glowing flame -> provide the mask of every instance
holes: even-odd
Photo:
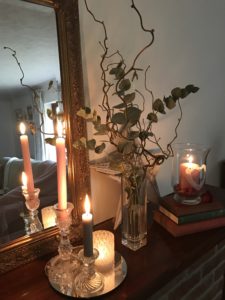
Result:
[[[86,194],[84,205],[86,215],[87,214],[91,213],[90,212],[90,201],[88,195]]]
[[[26,127],[24,123],[22,121],[20,124],[20,132],[21,134],[25,134],[26,130]]]

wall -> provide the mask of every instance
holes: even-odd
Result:
[[[155,41],[152,48],[144,54],[143,59],[138,65],[142,67],[151,65],[150,79],[149,83],[156,97],[162,97],[170,92],[172,88],[178,86],[183,87],[190,83],[200,87],[199,92],[190,96],[182,102],[183,112],[184,113],[182,123],[179,129],[177,142],[190,142],[207,144],[211,149],[208,161],[207,183],[219,185],[220,179],[220,161],[225,158],[225,136],[224,115],[225,103],[224,99],[225,91],[225,62],[224,58],[225,48],[225,37],[224,33],[225,23],[224,13],[225,9],[225,2],[221,0],[212,1],[208,0],[172,0],[168,1],[162,0],[138,0],[134,1],[142,13],[145,27],[155,28]],[[147,37],[140,29],[137,16],[130,7],[131,0],[120,1],[116,0],[93,0],[88,2],[90,7],[101,21],[103,18],[108,28],[109,45],[114,50],[120,49],[124,57],[130,59],[146,43]],[[80,1],[81,29],[85,95],[87,103],[96,108],[101,99],[101,87],[99,61],[102,50],[98,42],[103,37],[101,25],[96,24],[86,10],[83,1]],[[161,118],[157,133],[166,144],[171,136],[173,127],[178,116],[176,111],[171,111],[168,115]],[[158,176],[158,181],[161,194],[164,195],[171,191],[171,158],[162,166]],[[96,179],[92,178],[92,186]]]

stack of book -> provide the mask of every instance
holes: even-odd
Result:
[[[211,229],[225,226],[225,190],[223,189],[208,186],[206,192],[203,196],[202,202],[197,205],[192,205],[190,206],[178,203],[173,198],[174,194],[171,194],[163,198],[159,206],[158,210],[154,212],[154,220],[161,225],[169,232],[175,237],[186,235]],[[204,195],[208,196],[204,198]]]

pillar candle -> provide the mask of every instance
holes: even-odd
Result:
[[[63,210],[67,208],[67,193],[66,174],[66,161],[65,144],[65,140],[62,136],[62,124],[60,121],[58,124],[58,136],[56,140],[56,147],[57,167],[57,173],[58,193],[58,209]]]
[[[82,214],[83,233],[84,252],[84,256],[89,257],[93,256],[93,217],[91,213],[90,212],[90,202],[88,197],[86,194],[84,206],[85,208],[85,213]]]
[[[190,162],[182,163],[180,166],[180,191],[184,194],[188,196],[194,196],[199,189],[200,179],[200,166],[197,164],[192,162],[192,156],[190,156],[189,161]]]
[[[20,130],[21,134],[20,139],[21,146],[23,159],[24,169],[25,172],[27,176],[27,188],[28,192],[33,192],[34,190],[34,185],[32,168],[30,158],[29,144],[28,137],[25,133],[26,128],[24,123],[20,123]]]
[[[114,244],[114,235],[112,232],[104,230],[98,230],[93,232],[93,242],[94,248],[95,248],[99,251],[99,255],[96,261],[95,260],[95,265],[98,271],[105,273],[105,272],[109,272],[114,266],[114,259],[115,255]]]

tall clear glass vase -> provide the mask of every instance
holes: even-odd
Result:
[[[136,166],[129,167],[123,172],[122,181],[122,240],[122,244],[134,251],[135,251],[147,244],[147,180],[146,173],[144,169],[140,166],[134,165]]]

